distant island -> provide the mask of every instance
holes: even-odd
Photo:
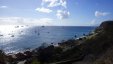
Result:
[[[56,46],[51,43],[51,45],[42,44],[41,46],[33,50],[29,50],[25,51],[22,53],[18,52],[20,53],[14,54],[5,54],[4,51],[0,50],[0,64],[113,64],[113,21],[106,21],[102,22],[100,26],[95,29],[94,31],[87,35],[84,35],[83,37],[76,39],[72,39],[58,43],[58,46]]]

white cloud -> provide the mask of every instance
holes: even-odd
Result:
[[[110,13],[106,12],[95,11],[95,16],[97,17],[101,16],[105,16],[109,14]]]
[[[67,8],[66,4],[67,4],[66,0],[42,0],[42,5],[49,3],[48,6],[49,7],[51,7],[62,6],[66,8]]]
[[[57,10],[57,12],[56,16],[60,19],[64,19],[69,17],[70,13],[69,12],[64,10],[65,11],[61,10]]]
[[[42,5],[41,7],[43,8],[39,8],[35,9],[39,12],[43,12],[46,13],[55,12],[53,11],[57,12],[56,13],[56,15],[59,19],[63,19],[68,18],[68,17],[70,14],[69,10],[68,12],[67,9],[67,0],[42,0],[41,6]],[[53,9],[53,7],[60,7],[60,9],[56,9],[58,8],[54,9],[54,11],[52,10],[50,10]],[[52,8],[50,9],[47,8]],[[56,11],[55,11],[56,10],[58,11]]]
[[[36,8],[35,10],[39,12],[48,13],[52,12],[53,11],[47,8],[41,7],[43,8]]]
[[[40,24],[45,25],[52,25],[52,23],[53,19],[47,18],[41,18],[40,20],[39,18]]]
[[[17,24],[18,23],[19,24],[18,20],[19,22],[21,18],[19,17],[0,17],[0,24]]]
[[[67,2],[65,0],[61,0],[61,5],[66,8],[67,8]]]
[[[30,25],[52,25],[52,23],[53,19],[47,18],[36,19],[32,18],[28,18],[16,17],[0,17],[0,25],[27,25],[25,24]]]
[[[6,6],[0,6],[0,8],[9,8]]]

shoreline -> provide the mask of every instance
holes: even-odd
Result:
[[[63,45],[59,45],[64,43],[65,46],[65,42],[69,42],[70,40],[75,41],[80,41],[86,38],[88,38],[86,37],[90,35],[88,35],[84,36],[84,35],[80,37],[73,38],[66,40],[61,40],[61,41],[54,44],[54,43],[49,44],[47,43],[42,43],[39,47],[33,48],[28,48],[18,51],[10,52],[6,52],[4,53],[8,55],[9,54],[14,54],[23,53],[27,51],[32,51],[38,48],[42,45],[47,45],[44,47],[47,47],[51,45],[56,46],[54,47],[59,47]],[[79,42],[78,44],[80,44]],[[77,43],[76,42],[76,44],[77,44]]]
[[[75,38],[75,35],[77,35],[77,37],[82,36],[84,32],[79,34],[78,32],[74,31],[73,32],[69,31],[73,34],[65,35],[63,36],[65,37],[57,38],[56,40],[56,37],[59,37],[64,35],[59,35],[59,33],[63,32],[62,31],[61,32],[58,30],[57,31],[58,31],[58,35],[60,36],[53,37],[55,36],[53,36],[49,38],[48,38],[47,37],[52,35],[49,34],[56,35],[57,35],[56,32],[56,31],[52,32],[49,31],[51,30],[43,32],[39,34],[38,33],[38,27],[37,29],[33,29],[32,33],[33,31],[33,35],[37,35],[35,36],[33,36],[25,35],[29,37],[28,38],[36,37],[34,38],[37,38],[34,40],[33,41],[31,40],[32,41],[27,40],[24,39],[24,37],[18,37],[21,38],[24,40],[19,42],[19,40],[16,42],[16,40],[15,39],[19,36],[23,36],[23,34],[21,34],[24,33],[25,31],[20,30],[20,31],[19,34],[16,35],[15,33],[13,36],[8,34],[8,39],[9,38],[14,39],[14,43],[16,43],[13,45],[12,43],[13,41],[10,42],[9,40],[9,45],[5,44],[7,45],[4,44],[8,42],[4,42],[3,45],[6,45],[0,48],[2,49],[9,53],[12,52],[10,53],[14,52],[14,53],[18,52],[18,47],[19,49],[19,51],[23,51],[27,49],[25,48],[29,48],[33,49],[38,47],[43,43],[50,43],[48,44],[53,43],[55,43],[56,44],[63,41],[64,39],[65,41],[69,39]],[[32,42],[38,42],[37,45],[36,43],[37,46],[34,45],[34,43],[33,44],[34,46],[26,46],[28,45],[24,46],[24,43],[22,47],[21,44],[19,47],[18,44],[21,43],[19,44],[23,43],[27,42],[25,43],[29,42],[27,43],[30,44]],[[86,32],[89,33],[89,30],[93,30],[93,28],[89,28],[87,29],[86,27],[86,31],[85,34]],[[40,41],[39,43],[38,41],[37,39],[36,41],[36,39],[40,38],[39,39],[40,39],[41,37],[42,41],[39,40]],[[5,36],[7,36],[7,34],[3,36],[0,37],[3,38],[1,37],[6,38]],[[42,28],[45,30],[46,28],[46,26]],[[49,35],[47,36],[43,38],[43,36],[45,35]],[[20,27],[18,26],[17,26],[16,25],[16,29],[19,29],[17,27]],[[61,29],[59,30],[64,29],[66,28],[60,28]],[[75,29],[71,29],[74,30],[77,28],[75,26]],[[23,28],[24,26],[21,27],[21,25],[20,28]],[[13,49],[14,47],[12,46],[15,46],[15,49]],[[55,38],[52,40],[53,39],[49,39],[51,38]],[[7,46],[7,49],[4,47]],[[32,32],[29,32],[26,34],[30,33]],[[46,37],[47,39],[45,40],[44,40]],[[68,32],[65,33],[68,34]],[[17,43],[17,46],[16,48],[16,45]],[[10,45],[11,47],[12,48],[9,47]],[[29,31],[31,30],[26,30]],[[58,27],[57,29],[58,29],[59,29]],[[80,31],[82,31],[81,29]],[[45,34],[43,35],[41,34]],[[10,44],[11,42],[11,46]],[[14,27],[15,29],[15,26]],[[23,32],[21,33],[20,32]]]
[[[62,50],[64,50],[64,51],[73,48],[73,46],[75,47],[81,44],[80,42],[78,43],[78,41],[81,41],[84,40],[88,35],[87,36],[82,36],[78,38],[75,38],[75,39],[68,39],[68,40],[64,40],[59,43],[57,43],[57,45],[55,45],[52,43],[51,44],[47,44],[47,46],[46,46],[46,43],[43,43],[41,46],[38,47],[33,49],[31,49],[30,48],[26,50],[20,52],[15,52],[15,53],[5,53],[6,56],[14,59],[18,59],[19,58],[19,55],[21,57],[23,56],[23,57],[29,58],[29,53],[31,58],[32,53],[37,53],[38,52],[37,50],[40,49],[40,47],[42,47],[42,48],[48,48],[49,46],[53,46],[54,48],[61,48]],[[75,41],[77,41],[77,43],[74,43]],[[19,62],[23,60],[18,60]],[[28,54],[27,56],[26,54]],[[69,42],[67,43],[67,42]],[[72,46],[72,45],[74,45]],[[75,45],[77,45],[75,46]],[[34,52],[34,51],[36,51]],[[4,51],[3,51],[4,52]]]
[[[24,51],[23,53],[20,52],[16,54],[8,55],[3,52],[5,51],[0,50],[0,64],[17,64],[21,63],[26,64],[35,64],[33,63],[38,64],[77,64],[75,63],[80,64],[109,64],[107,63],[113,64],[112,60],[113,58],[113,35],[112,37],[113,33],[113,21],[106,21],[104,22],[97,28],[92,32],[87,35],[83,35],[85,36],[78,39],[72,39],[58,43],[58,46],[54,46],[54,44],[52,43],[49,45],[43,44],[39,47],[34,49],[34,50],[29,51],[28,49],[28,51]]]

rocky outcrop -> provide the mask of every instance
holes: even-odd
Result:
[[[103,21],[99,27],[105,30],[109,29],[113,30],[112,27],[113,29],[113,21],[104,21],[104,23]]]
[[[71,61],[71,63],[69,64],[113,64],[113,57],[112,53],[113,55],[113,49],[112,51],[113,47],[113,21],[104,21],[106,22],[102,22],[100,26],[96,29],[95,33],[94,33],[91,35],[86,37],[86,38],[83,42],[83,43],[77,46],[75,46],[77,47],[69,50],[68,50],[64,53],[63,54],[63,55],[67,54],[66,56],[68,56],[67,58],[70,58],[72,56],[74,60],[75,59],[77,59],[76,60],[81,57],[83,54],[84,56],[80,59],[82,60],[75,61]],[[78,55],[78,58],[76,56],[76,58],[73,57],[78,53],[81,55]],[[63,63],[63,62],[60,64],[64,64],[67,62]],[[81,51],[79,51],[75,50],[77,49]],[[72,53],[68,54],[67,53],[71,52]],[[78,52],[73,52],[76,51]],[[69,56],[70,54],[71,56]],[[72,60],[71,58],[70,60]],[[56,64],[58,64],[57,62]]]
[[[80,61],[77,63],[74,64],[80,64],[80,63],[85,64],[94,64],[92,63],[97,64],[113,64],[113,60],[110,59],[113,59],[113,55],[110,54],[113,54],[113,50],[110,49],[113,49],[113,21],[104,21],[106,22],[102,22],[100,26],[96,29],[95,33],[87,37],[87,38],[84,43],[79,46],[79,48],[83,49],[81,50],[85,52],[82,53],[85,54],[84,60],[82,61]],[[107,56],[111,56],[112,57],[107,57]],[[107,58],[108,59],[105,58],[106,56]],[[109,59],[111,60],[108,60]]]
[[[98,31],[102,30],[111,32],[112,31],[113,33],[113,21],[105,21],[101,23],[99,27],[96,27],[98,28],[94,31]]]

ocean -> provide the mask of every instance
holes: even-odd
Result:
[[[22,51],[28,49],[33,49],[39,47],[41,44],[45,43],[49,44],[53,43],[55,45],[60,42],[63,41],[70,39],[75,38],[75,34],[76,35],[78,39],[80,37],[84,35],[82,34],[86,34],[86,35],[88,34],[96,28],[93,26],[26,26],[28,25],[24,26],[21,25],[17,26],[13,26],[9,25],[11,26],[0,26],[0,49],[4,50],[7,53],[14,53]]]

